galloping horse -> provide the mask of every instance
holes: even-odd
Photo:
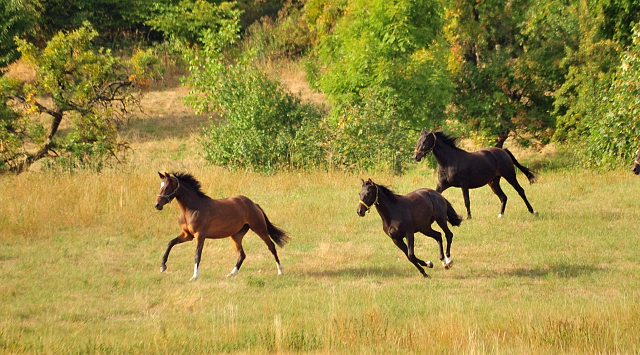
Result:
[[[181,211],[179,222],[182,232],[169,242],[161,263],[161,272],[166,271],[166,263],[170,252],[173,246],[187,241],[196,240],[196,247],[194,273],[191,281],[196,280],[199,275],[198,269],[205,239],[218,239],[230,237],[238,256],[237,262],[233,270],[226,277],[231,277],[237,274],[245,258],[245,253],[242,246],[242,239],[249,229],[258,234],[266,244],[275,258],[279,276],[283,273],[274,242],[282,248],[290,239],[284,231],[276,227],[271,223],[262,209],[247,197],[240,195],[222,199],[213,199],[207,196],[202,192],[200,183],[192,175],[184,173],[163,174],[158,173],[162,181],[155,206],[157,210],[162,210],[164,205],[176,199]]]
[[[414,233],[419,232],[433,238],[439,243],[440,259],[445,269],[449,269],[453,263],[450,252],[453,234],[448,227],[447,220],[454,226],[459,226],[463,218],[458,215],[449,202],[439,193],[433,190],[424,188],[416,190],[406,195],[396,195],[389,188],[375,183],[370,179],[366,182],[361,179],[362,187],[357,212],[362,218],[374,205],[382,219],[384,232],[390,237],[396,246],[402,250],[410,262],[412,262],[425,278],[429,277],[421,266],[432,268],[434,264],[430,261],[426,262],[416,257],[414,251]],[[447,241],[446,255],[444,254],[441,233],[433,230],[431,226],[434,221],[438,224],[445,234]],[[407,243],[403,242],[406,237]]]
[[[442,132],[427,131],[422,129],[413,157],[418,162],[430,152],[433,152],[438,164],[438,182],[436,190],[441,193],[449,187],[461,187],[469,219],[471,218],[469,194],[469,190],[489,184],[492,190],[499,198],[502,203],[499,218],[503,216],[506,205],[507,198],[500,186],[500,180],[503,176],[514,188],[525,203],[530,213],[537,215],[527,199],[524,190],[519,184],[516,177],[514,165],[518,167],[526,176],[531,184],[535,181],[535,176],[531,171],[519,163],[509,150],[495,147],[483,149],[473,152],[464,151],[456,146],[456,138],[449,137]]]
[[[636,153],[636,159],[635,157],[634,163],[631,170],[632,170],[634,174],[639,175],[640,173],[640,151],[639,149]]]

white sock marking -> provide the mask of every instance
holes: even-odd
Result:
[[[228,277],[232,277],[237,275],[239,271],[240,270],[236,267],[234,267],[234,269],[226,276]]]
[[[191,279],[189,280],[191,281],[195,281],[199,277],[198,266],[196,263],[194,266],[194,273]]]

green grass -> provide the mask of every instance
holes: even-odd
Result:
[[[0,354],[103,354],[126,353],[190,354],[283,352],[344,353],[582,354],[587,353],[629,354],[640,352],[640,237],[638,233],[640,180],[625,170],[598,174],[579,171],[543,172],[536,184],[523,186],[539,217],[531,216],[513,189],[504,185],[509,200],[504,218],[498,220],[499,202],[488,187],[470,191],[473,220],[466,220],[454,231],[453,268],[445,271],[437,260],[437,243],[423,235],[417,238],[416,255],[437,262],[425,281],[382,231],[380,218],[374,210],[362,219],[355,214],[361,175],[338,173],[284,173],[268,176],[200,167],[191,170],[211,197],[219,198],[237,194],[247,195],[262,206],[272,222],[289,232],[293,240],[279,252],[285,274],[278,278],[274,260],[261,240],[251,232],[244,238],[247,257],[237,278],[224,278],[236,262],[229,240],[209,240],[205,243],[199,281],[188,282],[193,269],[194,243],[174,247],[165,274],[158,273],[166,243],[178,234],[178,208],[174,202],[161,212],[153,208],[160,181],[155,171],[131,168],[116,172],[55,175],[46,172],[0,177]],[[435,187],[436,177],[422,166],[402,176],[375,174],[371,178],[403,194],[419,187]],[[443,193],[460,213],[465,212],[459,188]]]

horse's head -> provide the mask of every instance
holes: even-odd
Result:
[[[636,157],[633,165],[631,170],[635,173],[633,174],[639,175],[640,173],[640,151],[639,149],[636,153]]]
[[[180,184],[178,178],[167,173],[163,174],[159,172],[158,173],[162,180],[156,202],[154,206],[157,210],[162,210],[164,205],[171,202],[172,199],[176,197]]]
[[[436,142],[436,136],[434,132],[423,129],[417,142],[417,144],[413,157],[416,161],[420,162],[422,158],[432,151],[434,149]]]
[[[373,205],[378,203],[378,193],[379,195],[378,187],[370,178],[366,182],[361,179],[362,187],[360,193],[360,199],[357,210],[357,214],[362,217],[373,207]]]

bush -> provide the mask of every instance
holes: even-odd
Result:
[[[622,64],[618,69],[608,89],[602,95],[600,117],[590,122],[586,150],[587,159],[590,165],[600,168],[610,168],[628,164],[634,157],[634,153],[640,146],[640,25],[635,28],[632,39],[633,43],[622,55]]]
[[[224,118],[221,124],[214,122],[205,130],[201,142],[206,160],[213,164],[236,168],[244,168],[260,171],[269,171],[285,167],[302,168],[309,166],[317,166],[319,162],[302,159],[303,152],[294,152],[307,144],[296,140],[301,130],[305,131],[304,136],[313,131],[309,126],[320,119],[320,110],[309,104],[302,104],[300,98],[286,91],[278,81],[269,77],[263,70],[256,66],[251,51],[240,53],[234,52],[233,47],[238,37],[239,26],[237,19],[228,23],[219,31],[205,31],[201,39],[204,48],[187,51],[186,57],[192,76],[185,81],[194,88],[187,99],[187,103],[201,112],[216,111]]]
[[[411,160],[412,156],[411,152],[419,132],[411,129],[410,123],[403,119],[399,113],[399,96],[391,92],[377,92],[373,90],[364,90],[361,100],[340,110],[334,110],[329,120],[331,135],[326,143],[329,165],[345,170],[362,169],[369,170],[378,169],[400,173]]]

